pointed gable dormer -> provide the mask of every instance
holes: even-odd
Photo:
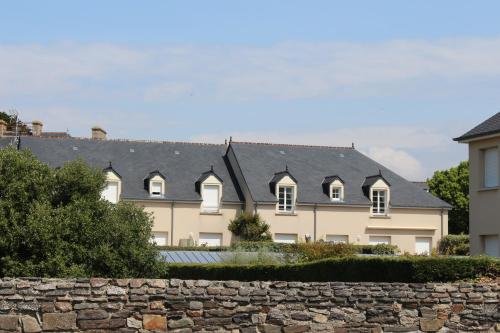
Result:
[[[155,170],[150,173],[144,180],[144,184],[145,190],[147,190],[148,191],[150,196],[153,197],[163,197],[165,196],[166,188],[166,179],[164,175],[158,170]]]
[[[101,196],[103,199],[115,204],[118,202],[121,195],[121,190],[122,186],[121,177],[119,173],[113,168],[111,160],[107,168],[103,168],[103,172],[105,176],[105,186],[101,194]]]
[[[217,175],[212,164],[209,171],[202,173],[198,179],[195,184],[195,188],[202,198],[201,211],[204,213],[219,213],[222,198],[223,182],[222,178]]]
[[[371,211],[372,215],[377,216],[387,216],[389,207],[390,199],[390,189],[391,185],[383,176],[381,170],[379,170],[379,174],[371,176],[367,176],[362,186],[363,192],[370,200],[372,203]]]
[[[329,196],[330,200],[333,202],[339,202],[344,201],[344,181],[337,175],[331,175],[333,176],[328,176],[323,179],[322,185],[323,193]]]
[[[284,171],[279,172],[275,173],[273,177],[269,183],[270,190],[277,198],[277,212],[280,213],[289,214],[294,213],[297,197],[297,191],[298,183],[289,170],[287,165]]]

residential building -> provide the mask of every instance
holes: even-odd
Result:
[[[470,199],[470,223],[469,228],[470,232],[471,254],[484,254],[500,257],[500,190],[499,183],[500,175],[499,158],[500,136],[500,113],[497,114],[475,127],[471,130],[455,140],[461,143],[468,143],[469,149],[470,187],[469,185]]]
[[[200,245],[228,245],[235,239],[227,228],[230,221],[243,211],[258,213],[269,225],[274,241],[281,242],[326,241],[362,244],[395,244],[405,253],[430,253],[441,237],[447,234],[449,205],[362,154],[353,147],[336,147],[237,142],[231,140],[224,145],[183,142],[147,142],[127,140],[108,140],[104,130],[95,126],[92,130],[92,139],[78,138],[46,138],[41,135],[17,138],[17,149],[29,149],[42,161],[55,168],[77,158],[82,158],[105,173],[107,181],[102,197],[113,203],[123,200],[134,202],[153,214],[155,242],[162,245],[184,245],[192,243]],[[0,138],[1,146],[8,145],[14,138]]]

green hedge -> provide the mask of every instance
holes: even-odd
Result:
[[[444,237],[439,241],[439,253],[443,255],[469,255],[470,252],[469,235],[448,235]]]
[[[222,264],[206,265],[199,265],[171,264],[167,265],[168,278],[222,280],[239,280],[243,281],[266,280],[298,281],[309,282],[314,281],[318,282],[327,281],[361,282],[361,281],[378,282],[448,282],[473,279],[481,277],[495,277],[500,275],[500,260],[482,257],[464,258],[438,257],[377,257],[373,258],[353,257],[344,257],[291,265],[226,265]]]

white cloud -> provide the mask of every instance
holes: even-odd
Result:
[[[410,180],[421,180],[425,179],[426,175],[424,168],[421,163],[421,162],[404,150],[400,150],[389,147],[378,147],[370,147],[366,153],[370,157],[398,174]]]

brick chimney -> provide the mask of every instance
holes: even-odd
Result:
[[[92,126],[92,139],[101,140],[105,140],[107,132],[105,130],[98,126],[94,126],[93,128]]]
[[[41,121],[35,120],[33,121],[32,122],[32,135],[35,136],[41,136],[43,127],[43,123]]]
[[[7,122],[3,121],[5,120],[0,119],[0,137],[4,136],[7,130]]]

